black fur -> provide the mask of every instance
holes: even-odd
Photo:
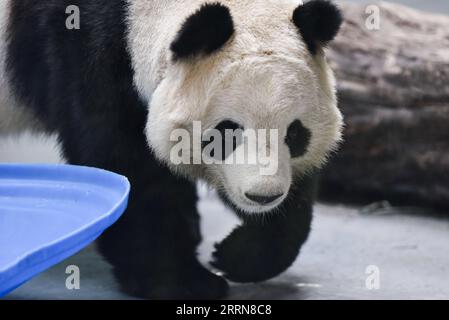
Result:
[[[343,19],[341,12],[336,5],[327,0],[312,0],[300,6],[294,11],[293,17],[293,21],[298,28],[302,35],[304,40],[307,45],[309,50],[312,54],[316,54],[319,45],[325,45],[334,39],[340,29]]]
[[[302,156],[306,153],[311,140],[312,135],[310,130],[305,127],[300,120],[295,120],[289,127],[287,133],[287,137],[286,135],[285,141],[290,150],[291,157],[296,158]]]
[[[112,265],[122,288],[130,294],[145,298],[222,298],[229,287],[224,279],[211,273],[196,260],[196,249],[201,240],[198,215],[196,207],[197,198],[195,184],[176,176],[154,158],[148,147],[144,131],[147,117],[146,102],[141,100],[133,85],[133,74],[126,42],[126,0],[14,0],[9,28],[8,71],[18,98],[29,107],[34,109],[50,130],[58,133],[65,157],[72,164],[104,168],[127,176],[132,184],[129,206],[123,217],[99,239],[99,249]],[[291,198],[283,207],[285,219],[274,215],[269,226],[248,221],[218,248],[216,265],[226,271],[230,278],[243,281],[265,279],[282,271],[292,263],[309,232],[312,199],[308,194],[311,188],[307,184],[291,193]],[[78,5],[81,12],[81,30],[67,30],[65,26],[65,10],[68,5]],[[242,265],[240,258],[249,253]],[[255,255],[262,247],[265,253]]]
[[[229,40],[234,33],[234,24],[229,9],[220,3],[204,4],[200,9],[186,20],[173,43],[171,45],[174,59],[180,59],[192,57],[201,54],[210,54],[219,49]]]

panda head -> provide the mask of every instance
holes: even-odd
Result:
[[[161,54],[164,68],[158,71],[162,76],[152,95],[146,132],[148,141],[157,158],[167,164],[175,171],[195,179],[203,179],[235,207],[245,213],[259,213],[272,211],[284,201],[297,178],[321,166],[341,139],[342,117],[337,107],[333,75],[325,59],[323,47],[336,36],[342,21],[340,11],[330,2],[323,0],[313,0],[303,5],[296,0],[237,1],[233,0],[223,0],[218,3],[199,2],[175,29],[175,33],[164,35],[170,39]],[[194,161],[195,153],[202,154],[200,149],[207,147],[207,143],[195,143],[195,123],[200,124],[200,129],[203,134],[214,128],[223,133],[224,142],[231,140],[231,153],[222,152],[221,158],[228,159],[241,150],[249,157],[256,155],[258,162],[210,163]],[[173,161],[173,150],[178,147],[181,137],[191,142],[187,156],[191,162],[180,164]],[[243,138],[238,142],[230,135],[226,136],[226,130],[240,129],[239,134],[254,133],[258,142],[262,139],[258,133],[265,131],[269,135],[254,148],[247,145],[254,141]],[[270,163],[260,163],[261,155],[270,155]],[[262,172],[263,167],[267,169],[268,175]],[[191,135],[174,134],[184,132]]]

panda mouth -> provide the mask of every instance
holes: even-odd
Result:
[[[281,205],[283,201],[275,200],[271,201],[263,204],[258,202],[250,201],[252,202],[246,202],[248,203],[247,207],[243,208],[240,209],[243,209],[246,213],[253,214],[262,214],[269,213],[276,209],[279,205]]]
[[[245,216],[255,214],[263,214],[270,213],[282,204],[285,199],[285,196],[275,196],[277,197],[270,202],[268,198],[264,201],[265,203],[250,200],[243,197],[239,197],[234,195],[228,190],[221,190],[217,192],[223,203],[232,209],[240,216]]]
[[[245,193],[245,197],[251,200],[254,204],[266,206],[267,205],[274,204],[278,199],[282,198],[283,194],[279,194],[270,196],[257,195],[248,193]]]

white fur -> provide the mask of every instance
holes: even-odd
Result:
[[[22,106],[20,106],[14,98],[9,83],[5,68],[6,61],[7,37],[7,29],[9,13],[9,5],[11,0],[0,0],[0,135],[6,135],[17,134],[27,130],[40,131],[41,127],[33,114]]]
[[[150,146],[158,158],[170,165],[176,170],[193,178],[203,177],[210,185],[223,190],[234,203],[247,212],[261,212],[270,210],[284,200],[269,206],[263,207],[252,204],[243,196],[245,192],[256,190],[260,194],[270,195],[282,192],[287,194],[295,175],[301,175],[316,167],[320,167],[341,138],[342,117],[337,107],[334,77],[321,51],[315,58],[310,54],[291,18],[294,10],[301,2],[296,0],[225,0],[219,1],[229,7],[234,21],[236,31],[234,36],[219,52],[207,57],[201,57],[187,61],[172,62],[169,47],[185,19],[200,7],[204,0],[167,0],[163,1],[129,0],[129,43],[135,75],[135,84],[143,98],[148,102],[149,116],[147,127],[147,136]],[[280,134],[279,165],[278,173],[269,177],[258,174],[258,167],[245,165],[174,166],[170,163],[169,155],[174,143],[169,143],[169,136],[175,128],[191,128],[192,121],[201,121],[204,129],[212,128],[224,119],[235,120],[246,128],[265,129],[278,129]],[[297,118],[312,132],[312,139],[306,156],[291,160],[289,150],[283,141],[289,124]]]

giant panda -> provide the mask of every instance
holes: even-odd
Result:
[[[103,168],[128,176],[132,186],[129,206],[122,219],[98,240],[99,250],[111,264],[123,291],[136,297],[160,299],[215,299],[225,297],[228,291],[227,279],[236,282],[258,282],[272,278],[286,270],[295,260],[310,231],[318,172],[341,139],[343,120],[338,108],[333,74],[326,61],[324,48],[336,35],[342,22],[341,12],[333,3],[325,0],[312,0],[304,4],[297,0],[23,0],[1,0],[0,8],[0,133],[7,135],[27,128],[57,134],[64,157],[70,164]],[[202,129],[232,130],[273,129],[278,130],[277,171],[270,175],[261,175],[259,164],[173,164],[170,152],[177,142],[170,138],[173,131],[181,128],[190,132],[195,121],[202,123]],[[217,244],[209,269],[198,262],[195,251],[201,242],[196,187],[197,180],[202,180],[218,192],[222,200],[241,220],[241,224],[222,242]],[[80,9],[80,29],[66,28],[67,8],[74,4]],[[232,153],[246,144],[233,144]]]

